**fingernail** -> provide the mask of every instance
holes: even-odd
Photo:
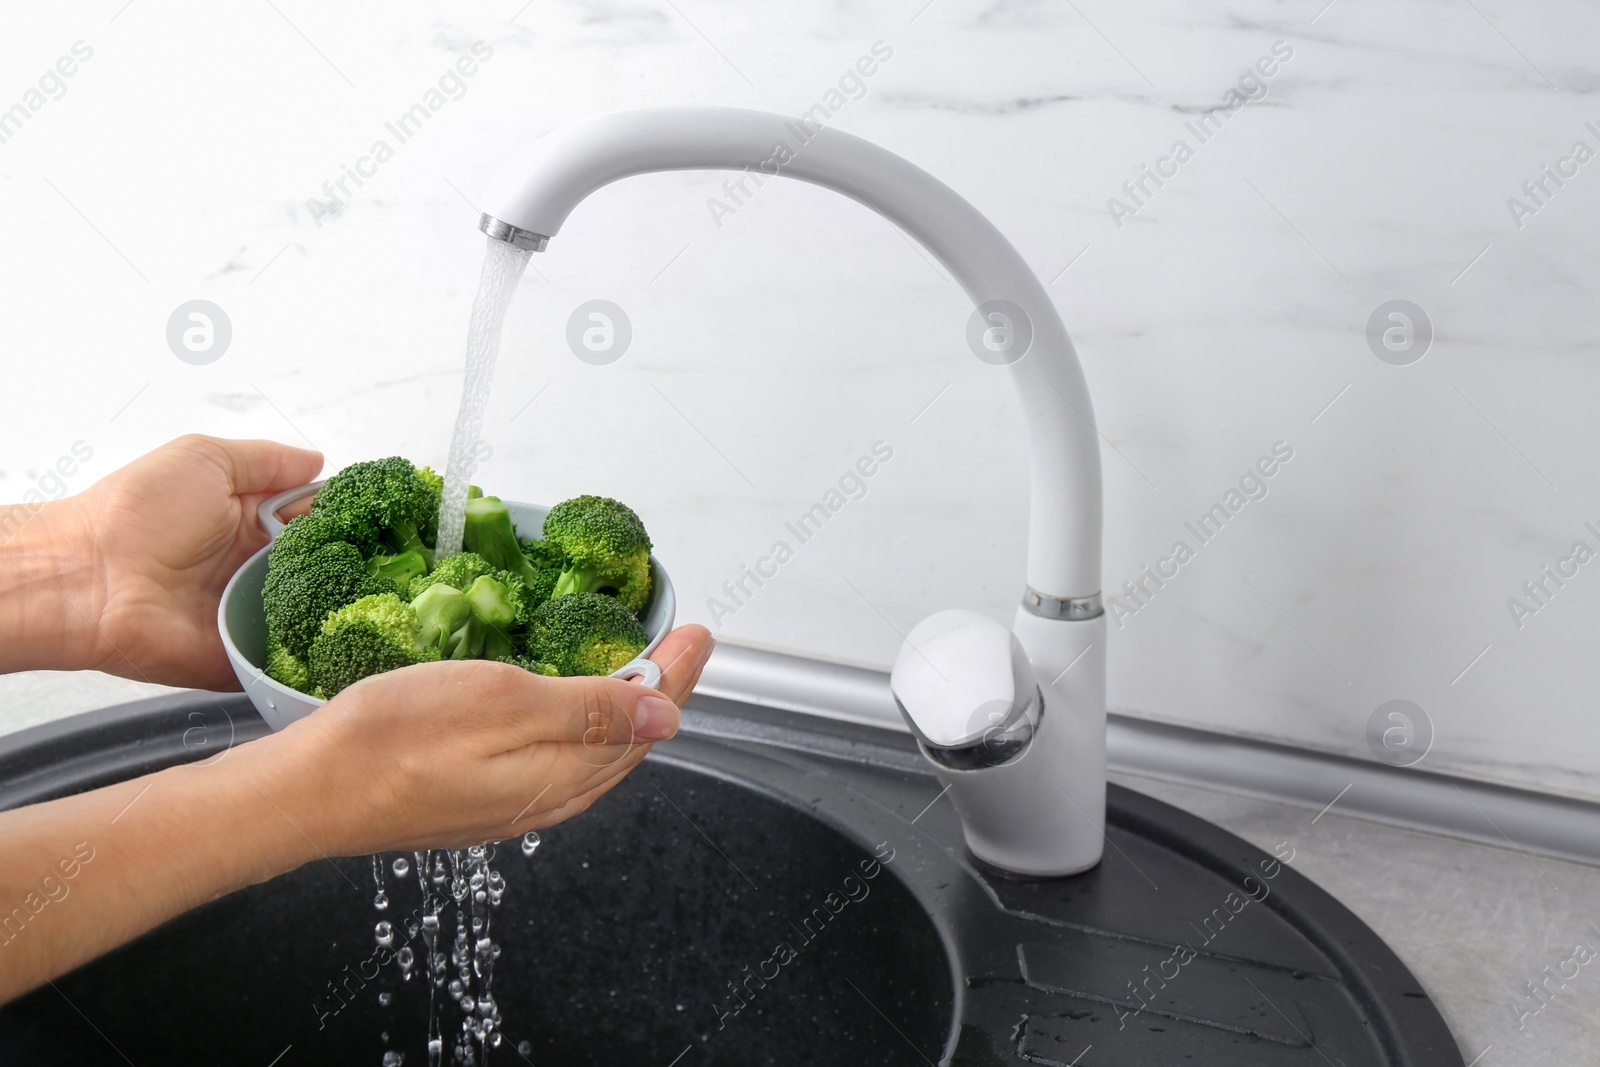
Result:
[[[679,709],[671,702],[655,695],[645,695],[638,698],[633,711],[634,737],[642,741],[656,741],[668,739],[677,734],[679,723]]]

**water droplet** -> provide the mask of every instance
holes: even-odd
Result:
[[[393,1049],[384,1053],[381,1062],[383,1067],[401,1067],[404,1061],[404,1054]]]
[[[410,867],[409,861],[403,857],[397,857],[393,862],[392,869],[396,877],[404,877],[409,873]]]
[[[517,1050],[522,1056],[526,1057],[531,1055],[533,1048],[531,1041],[525,1039],[517,1044]]]
[[[414,955],[410,946],[400,948],[396,954],[396,960],[400,967],[404,976],[409,980],[414,963]]]
[[[521,850],[524,855],[531,857],[536,851],[541,843],[540,835],[535,831],[529,831],[523,837],[521,843]]]
[[[376,924],[374,929],[377,945],[384,947],[390,947],[394,941],[394,932],[391,923],[387,921],[381,921]]]
[[[391,1004],[392,1000],[392,993],[385,991],[378,994],[378,1003],[382,1006],[387,1006]],[[385,1034],[385,1040],[387,1040],[387,1035]]]
[[[471,1013],[475,1008],[475,1000],[471,994],[464,994],[460,997],[459,1004],[464,1012]]]
[[[389,902],[386,893],[380,891],[375,897],[373,901],[373,905],[376,910],[382,911],[387,909]]]

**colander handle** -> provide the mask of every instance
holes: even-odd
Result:
[[[659,689],[662,678],[661,668],[649,658],[640,657],[625,665],[612,673],[612,677],[639,681],[648,688]]]
[[[284,528],[286,524],[278,518],[277,512],[288,505],[313,494],[324,484],[325,479],[281,492],[263,501],[258,507],[258,515],[261,525],[271,538],[275,538]]]

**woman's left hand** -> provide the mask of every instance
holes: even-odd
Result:
[[[172,685],[229,691],[239,688],[218,634],[216,619],[222,589],[237,569],[269,540],[258,519],[257,506],[267,497],[313,480],[323,466],[321,454],[265,440],[232,441],[190,434],[167,444],[105,477],[80,495],[59,502],[64,528],[77,531],[86,540],[87,564],[81,580],[60,591],[86,628],[82,666],[135,679]]]

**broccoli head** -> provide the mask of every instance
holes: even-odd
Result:
[[[568,561],[551,594],[556,598],[583,592],[612,592],[629,611],[639,612],[647,605],[651,590],[650,539],[639,517],[627,506],[609,498],[587,495],[565,501],[552,508],[544,522],[544,538],[565,553]]]
[[[428,562],[419,551],[410,550],[390,555],[379,554],[368,558],[365,563],[366,570],[373,575],[391,582],[397,595],[408,596],[411,584],[417,578],[427,576]]]
[[[502,658],[498,661],[512,664],[532,673],[550,676],[555,676],[557,672],[553,669],[546,669],[539,664],[531,656],[513,654]]]
[[[291,557],[312,552],[328,544],[342,541],[353,545],[366,557],[376,548],[376,539],[359,537],[362,531],[350,531],[341,523],[327,515],[311,512],[295,517],[276,536],[269,551],[269,566],[276,565]],[[356,534],[356,541],[350,538]]]
[[[360,551],[348,542],[334,541],[307,553],[270,559],[263,589],[263,603],[270,639],[293,656],[303,660],[330,613],[365,596],[393,591],[393,583],[368,573]]]
[[[439,658],[438,650],[419,643],[421,628],[417,611],[391,591],[362,598],[329,614],[310,650],[309,667],[312,680],[327,697],[332,697],[350,685],[368,676]]]
[[[438,560],[433,569],[426,574],[413,578],[409,587],[410,598],[414,600],[428,587],[435,584],[443,584],[452,587],[458,591],[466,589],[478,576],[494,573],[496,568],[481,556],[472,552],[462,552]]]
[[[396,552],[417,551],[432,565],[433,547],[424,541],[422,532],[436,528],[440,500],[439,481],[436,475],[422,475],[408,460],[397,456],[348,465],[324,484],[314,497],[312,513],[325,515],[347,532],[342,539],[359,544],[359,538],[383,543]]]
[[[552,598],[534,611],[526,639],[526,653],[536,661],[538,673],[564,676],[607,675],[627,664],[647,646],[649,636],[634,614],[614,598],[598,593],[579,592]]]
[[[287,651],[275,638],[269,636],[267,650],[265,671],[268,677],[288,687],[304,693],[310,693],[313,687],[308,667],[304,660]]]

